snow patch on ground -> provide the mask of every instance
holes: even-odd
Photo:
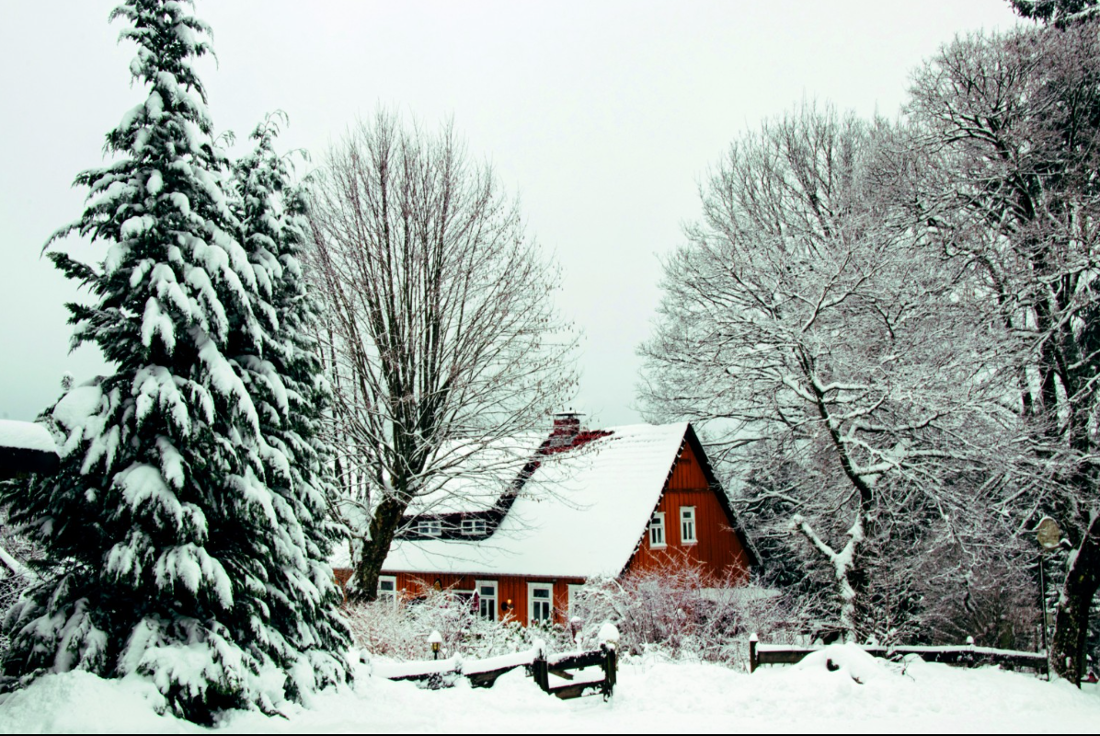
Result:
[[[764,668],[749,676],[717,665],[674,663],[651,658],[621,660],[616,695],[607,703],[597,696],[562,702],[545,694],[519,669],[503,675],[492,689],[473,689],[461,678],[453,689],[430,691],[409,682],[393,682],[369,676],[369,665],[360,665],[357,685],[315,696],[309,708],[287,707],[284,720],[255,713],[232,713],[221,725],[220,732],[484,732],[487,722],[501,732],[779,732],[802,731],[825,732],[1079,732],[1094,733],[1100,720],[1100,696],[1060,682],[1048,683],[1031,676],[989,668],[970,670],[911,659],[899,665],[839,645],[808,656],[799,666]],[[0,732],[95,731],[201,732],[206,730],[153,712],[154,696],[136,679],[108,683],[83,672],[49,676],[0,703]]]
[[[169,716],[160,716],[154,710],[154,705],[160,698],[153,685],[146,680],[135,677],[111,681],[105,680],[86,672],[75,671],[43,676],[28,688],[0,698],[0,733],[84,732],[178,733],[204,730]]]

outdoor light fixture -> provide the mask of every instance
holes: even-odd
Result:
[[[1040,521],[1035,532],[1041,548],[1039,559],[1040,596],[1042,609],[1041,638],[1043,651],[1048,652],[1047,634],[1048,620],[1044,564],[1045,555],[1061,546],[1063,541],[1061,529],[1054,519],[1048,516]]]
[[[501,611],[506,613],[510,611],[514,608],[512,599],[508,599],[501,603]]]
[[[428,642],[433,653],[433,659],[436,660],[438,659],[442,642],[442,637],[438,630],[433,630],[428,638]]]

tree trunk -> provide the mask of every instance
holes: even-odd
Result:
[[[796,516],[793,521],[799,531],[828,559],[834,570],[840,607],[840,624],[845,642],[860,642],[867,638],[866,616],[862,615],[866,602],[869,578],[862,556],[862,549],[865,538],[866,515],[861,508],[857,513],[855,521],[847,533],[849,540],[839,553],[832,549],[801,516]]]
[[[378,592],[378,581],[384,561],[388,554],[395,534],[407,505],[391,497],[386,497],[379,505],[370,523],[370,538],[363,541],[363,549],[362,556],[355,568],[349,598],[352,602],[368,602],[376,600]]]
[[[1100,513],[1094,512],[1080,545],[1071,557],[1064,585],[1056,611],[1055,627],[1051,642],[1049,657],[1050,668],[1053,673],[1080,686],[1086,662],[1086,643],[1091,605],[1100,583]]]

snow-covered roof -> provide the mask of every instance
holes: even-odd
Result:
[[[60,460],[58,447],[51,433],[43,426],[28,422],[9,420],[0,420],[0,480],[15,477],[22,473],[32,473],[51,474],[57,472]]]
[[[494,534],[480,541],[395,539],[382,570],[389,572],[411,572],[568,577],[590,577],[602,574],[617,575],[625,568],[654,511],[685,438],[687,423],[663,425],[634,425],[607,429],[610,433],[578,448],[541,457],[539,466],[524,485]]]
[[[57,446],[51,434],[44,426],[29,422],[9,420],[0,420],[0,447],[7,448],[53,453],[57,453]]]
[[[405,515],[468,513],[484,512],[490,510],[517,479],[521,471],[548,436],[544,433],[529,433],[516,437],[502,438],[486,443],[476,440],[449,443],[437,453],[430,463],[442,476],[442,480],[427,492],[413,499],[406,511]]]

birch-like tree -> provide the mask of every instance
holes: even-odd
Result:
[[[344,492],[336,510],[354,540],[353,595],[372,600],[376,594],[378,574],[411,501],[434,493],[461,468],[465,487],[504,488],[514,479],[523,442],[509,448],[510,439],[549,428],[549,414],[562,408],[575,386],[571,332],[557,316],[552,298],[559,285],[558,273],[525,230],[517,202],[506,195],[490,167],[472,162],[449,125],[435,135],[402,126],[394,116],[380,112],[373,120],[361,122],[330,150],[317,180],[312,211],[314,237],[313,260],[326,321],[322,338],[336,400],[331,425]]]
[[[687,241],[665,263],[664,294],[655,336],[640,349],[646,361],[643,399],[653,418],[684,417],[703,424],[713,452],[724,462],[745,503],[773,502],[831,573],[839,607],[839,625],[849,638],[864,638],[876,632],[872,578],[881,572],[883,556],[926,542],[932,528],[964,539],[978,494],[996,492],[983,463],[1012,413],[998,406],[993,363],[982,337],[990,328],[988,313],[976,310],[959,267],[946,260],[921,258],[921,231],[897,225],[890,202],[879,196],[875,178],[879,130],[828,108],[805,106],[737,140],[701,188],[703,218],[686,229]]]

